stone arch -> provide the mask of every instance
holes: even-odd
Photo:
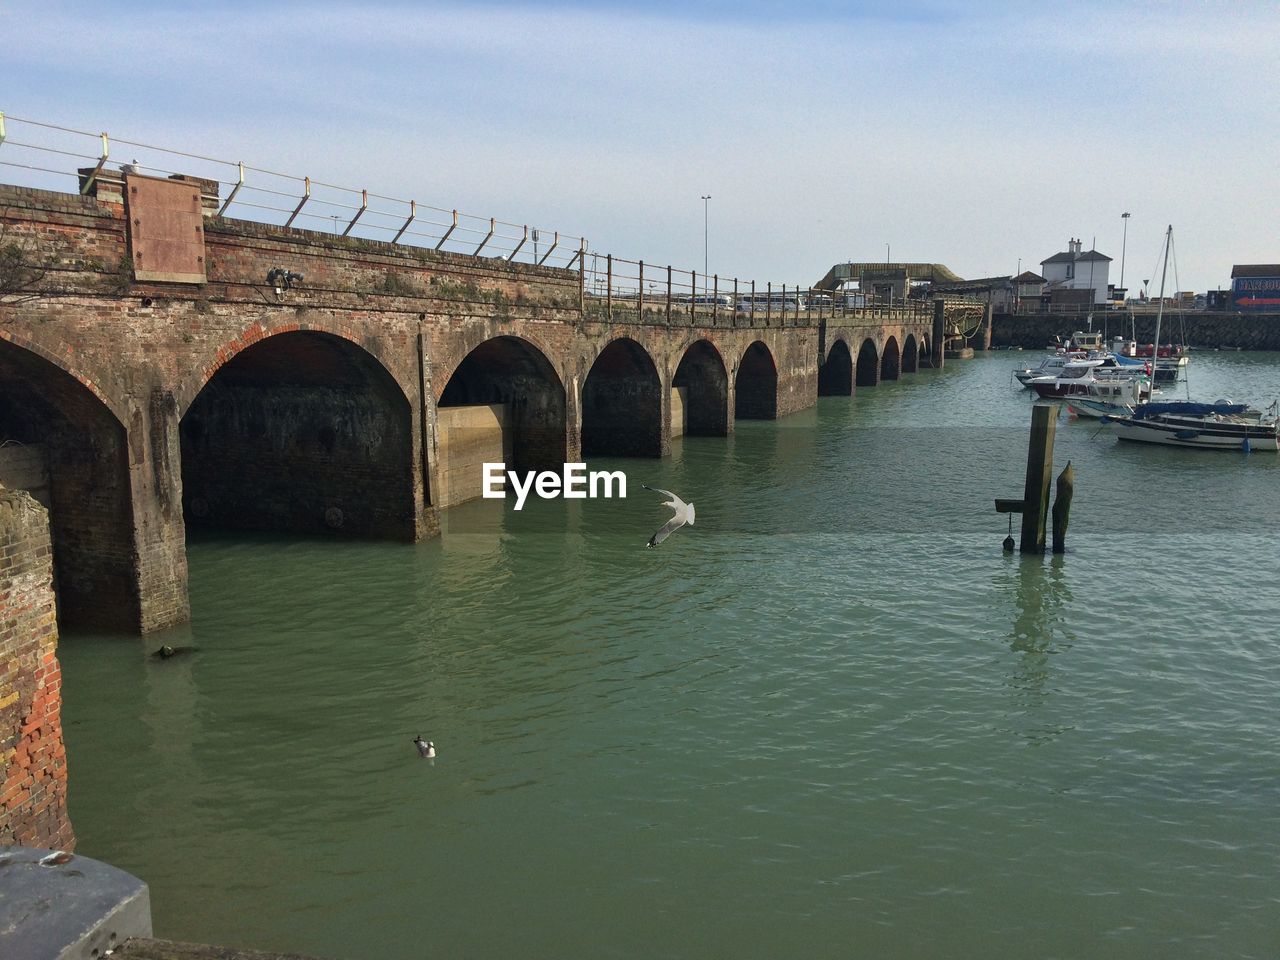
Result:
[[[688,345],[683,352],[672,381],[673,394],[679,391],[680,402],[678,411],[674,395],[672,401],[672,437],[682,434],[701,436],[726,436],[729,429],[728,386],[728,371],[720,353],[709,340],[699,339]]]
[[[777,419],[777,395],[778,377],[776,363],[770,350],[762,341],[756,340],[748,346],[738,366],[735,378],[735,419]]]
[[[880,380],[898,380],[901,373],[901,352],[897,340],[894,336],[889,336],[886,340],[881,358],[880,375]]]
[[[875,386],[879,383],[881,368],[879,354],[873,339],[867,338],[863,342],[859,350],[856,365],[856,386]]]
[[[509,469],[521,472],[549,470],[560,471],[567,458],[566,388],[544,351],[534,341],[511,334],[487,339],[468,352],[444,382],[437,401],[437,471],[441,485],[434,502],[445,507],[480,496],[481,463],[505,461]]]
[[[902,372],[915,373],[919,371],[919,346],[914,333],[908,333],[905,339],[902,358]]]
[[[598,353],[587,374],[582,387],[582,451],[584,456],[612,456],[657,457],[662,455],[662,379],[654,362],[646,349],[634,339],[623,337],[611,341]]]
[[[853,359],[848,346],[842,338],[836,338],[819,370],[818,387],[818,396],[852,396],[854,388],[854,376]]]
[[[347,338],[326,332],[295,329],[257,336],[220,360],[182,414],[180,429],[185,516],[188,526],[290,533],[339,533],[344,535],[414,540],[416,529],[415,478],[411,403],[398,383],[377,358]]]
[[[138,553],[134,532],[131,476],[129,469],[129,435],[124,421],[88,382],[42,354],[0,337],[0,482],[13,488],[26,489],[48,509],[53,552],[54,583],[59,619],[64,625],[135,631],[143,626],[137,566],[129,560]]]

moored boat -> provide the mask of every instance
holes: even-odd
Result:
[[[1067,405],[1070,412],[1081,417],[1094,418],[1130,416],[1141,401],[1142,395],[1140,382],[1136,379],[1115,378],[1109,381],[1094,381],[1089,383],[1086,394],[1073,395],[1067,398]]]
[[[1183,400],[1139,404],[1130,416],[1107,417],[1117,428],[1118,439],[1204,449],[1280,451],[1280,419],[1275,414],[1275,405],[1267,416],[1243,404],[1235,404],[1222,400],[1212,403],[1201,403]]]
[[[1094,384],[1112,384],[1124,386],[1136,382],[1140,397],[1150,394],[1149,380],[1138,373],[1106,366],[1106,361],[1101,359],[1073,361],[1065,365],[1058,375],[1031,379],[1026,385],[1043,398],[1049,399],[1089,395]]]

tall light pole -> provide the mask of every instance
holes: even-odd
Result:
[[[709,244],[708,240],[709,234],[708,226],[709,222],[709,201],[712,195],[701,195],[704,205],[704,272],[703,276],[704,282],[704,294],[708,287],[708,254]]]
[[[1122,238],[1122,264],[1120,282],[1120,287],[1124,290],[1125,255],[1125,251],[1127,243],[1127,221],[1131,215],[1129,212],[1123,212],[1122,217],[1124,228]],[[1125,297],[1127,302],[1127,290],[1125,290]]]

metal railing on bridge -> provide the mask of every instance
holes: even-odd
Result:
[[[564,268],[579,275],[584,309],[589,315],[602,308],[609,317],[617,310],[635,322],[726,324],[802,325],[838,318],[869,325],[890,321],[929,322],[932,309],[926,301],[879,301],[861,294],[713,276],[589,251],[585,238],[398,198],[250,165],[74,129],[47,122],[0,114],[0,166],[14,173],[19,185],[58,190],[72,177],[83,195],[127,172],[207,181],[206,196],[216,193],[217,215],[336,236],[380,240],[460,254]],[[119,153],[130,159],[120,164]]]
[[[580,262],[587,242],[554,231],[393,197],[233,161],[179,151],[0,113],[0,165],[27,181],[18,185],[64,190],[67,177],[77,178],[80,193],[88,193],[99,179],[125,170],[153,176],[197,178],[217,184],[218,214],[277,226],[306,228],[324,234],[386,241],[450,252],[574,269]],[[124,163],[107,167],[113,150],[128,158]]]
[[[593,252],[586,255],[583,268],[584,301],[587,312],[602,311],[611,317],[617,312],[633,314],[636,321],[661,323],[684,322],[693,325],[733,325],[744,322],[754,325],[775,326],[808,325],[826,319],[845,318],[858,323],[877,324],[890,319],[929,323],[933,312],[929,302],[916,300],[890,301],[796,285],[729,278]]]

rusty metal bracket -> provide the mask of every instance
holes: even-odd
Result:
[[[245,181],[244,174],[244,162],[238,162],[239,176],[238,181],[218,212],[219,217],[223,216],[231,204],[235,199],[238,193],[243,186]]]
[[[548,249],[546,253],[536,262],[539,266],[543,265],[551,255],[558,245],[559,239],[558,230],[554,234],[553,244]]]
[[[485,237],[473,253],[473,256],[479,256],[480,253],[494,235],[496,228],[496,218],[490,218],[490,226],[489,231]]]
[[[341,236],[346,237],[363,214],[368,208],[368,195],[367,190],[362,189],[362,202],[361,206],[343,232]]]
[[[524,234],[522,238],[507,258],[508,261],[513,261],[520,250],[528,239],[529,235],[529,229],[526,224],[524,227]]]
[[[399,230],[391,242],[396,244],[415,218],[416,214],[416,201],[410,199],[410,214],[408,218]]]
[[[102,170],[108,158],[109,152],[109,142],[108,135],[105,131],[101,133],[102,153],[95,168],[89,175],[81,187],[81,195],[88,195],[98,175]]]
[[[458,212],[456,209],[452,211],[453,220],[452,224],[434,248],[439,251],[458,226]]]
[[[289,228],[303,207],[310,198],[311,192],[311,182],[309,177],[304,177],[305,191],[297,206],[284,225],[286,229]]]

